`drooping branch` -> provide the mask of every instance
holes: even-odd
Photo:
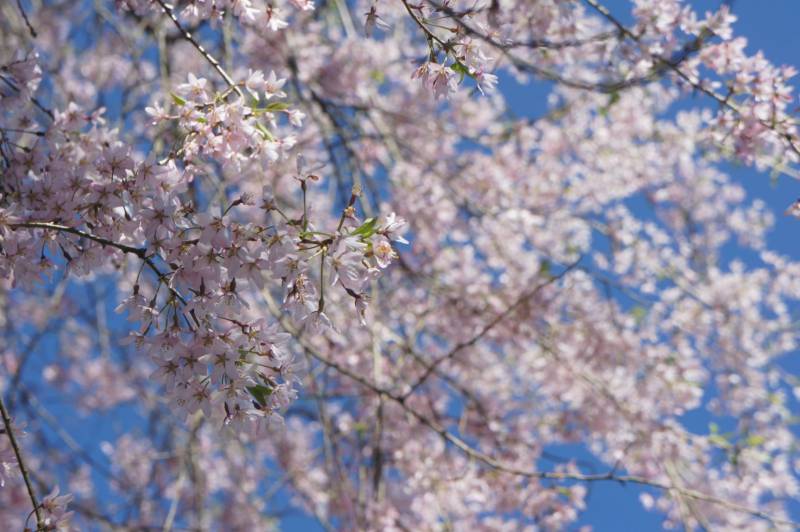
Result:
[[[146,256],[146,249],[130,246],[101,237],[81,230],[76,228],[51,222],[29,221],[31,222],[22,222],[8,224],[13,229],[21,228],[44,229],[68,233],[76,235],[98,243],[104,246],[108,246],[116,248],[124,252],[133,254],[144,259]]]
[[[656,80],[669,69],[675,69],[695,52],[699,51],[705,42],[712,34],[707,30],[702,32],[695,38],[687,43],[671,58],[652,56],[655,66],[646,74],[627,79],[592,82],[570,78],[537,65],[511,52],[517,48],[539,49],[561,49],[573,46],[579,46],[595,42],[598,38],[563,43],[557,47],[546,41],[532,41],[524,43],[505,43],[497,40],[493,35],[484,33],[465,21],[463,16],[448,5],[431,0],[426,0],[435,10],[444,13],[457,25],[457,29],[465,34],[479,39],[498,51],[516,68],[524,72],[528,72],[540,78],[568,87],[581,90],[611,94]],[[453,49],[451,43],[443,40],[427,27],[424,22],[414,13],[409,5],[404,3],[413,20],[423,31],[429,41],[436,41],[445,50]],[[626,31],[618,30],[600,35],[606,38],[614,36],[635,37],[631,32],[622,26]]]

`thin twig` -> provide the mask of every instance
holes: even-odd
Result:
[[[0,395],[0,414],[2,417],[6,433],[13,449],[14,453],[31,501],[35,515],[37,524],[37,530],[44,530],[44,522],[41,513],[40,506],[38,502],[26,467],[20,449],[13,431],[11,421],[2,398]]]
[[[21,15],[33,39],[37,38],[37,33],[29,20],[27,15],[22,5],[21,0],[16,0],[17,5]]]
[[[463,349],[474,345],[482,338],[493,328],[526,302],[535,296],[544,288],[550,285],[560,279],[575,267],[579,261],[576,261],[568,266],[559,274],[551,277],[546,281],[538,285],[528,292],[524,294],[504,311],[498,315],[488,323],[476,334],[468,340],[460,342],[447,353],[436,359],[428,366],[423,374],[408,390],[402,397],[405,399],[414,393],[434,372],[438,366],[447,360],[451,359]]]
[[[221,76],[231,89],[232,89],[240,96],[244,96],[241,90],[227,73],[221,65],[192,35],[180,22],[171,7],[162,0],[156,0],[156,1],[178,29],[184,38],[197,49],[206,60]]]
[[[29,98],[32,103],[43,112],[52,120],[56,119],[53,111],[46,107],[33,95],[29,95]],[[14,90],[18,92],[22,92],[21,89],[4,76],[0,75],[0,81],[4,82],[8,86]],[[5,70],[5,67],[0,67],[0,70]]]
[[[12,229],[27,228],[51,230],[73,234],[98,243],[104,246],[108,246],[116,248],[126,253],[134,254],[142,260],[156,275],[159,281],[164,283],[167,287],[171,294],[183,304],[187,304],[187,300],[167,281],[169,274],[161,271],[153,260],[152,256],[147,256],[147,249],[127,245],[92,234],[73,227],[63,225],[51,222],[31,221],[27,222],[12,223],[7,226]],[[194,316],[194,311],[190,311],[195,323],[199,325],[199,320]]]
[[[20,228],[34,228],[52,230],[70,233],[93,241],[105,246],[109,246],[117,248],[127,253],[132,253],[143,259],[146,257],[146,248],[141,248],[133,247],[91,234],[76,228],[50,222],[31,221],[31,222],[12,223],[8,225],[13,229]]]

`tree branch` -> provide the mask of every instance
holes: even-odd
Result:
[[[20,13],[27,27],[32,38],[37,38],[37,33],[31,23],[22,5],[21,0],[16,0],[17,5]]]
[[[405,399],[414,393],[431,375],[438,367],[441,364],[447,360],[451,359],[462,350],[475,344],[493,328],[507,317],[524,303],[536,295],[542,289],[560,279],[576,266],[580,259],[566,267],[566,269],[557,275],[538,285],[528,292],[524,294],[514,303],[488,323],[475,335],[468,340],[459,343],[447,353],[435,360],[428,366],[423,374],[410,388],[402,397]]]
[[[156,0],[164,12],[172,21],[181,33],[184,39],[194,46],[221,76],[231,89],[232,89],[240,96],[244,96],[241,90],[227,73],[221,65],[194,37],[188,30],[183,27],[171,7],[162,0]]]
[[[45,528],[41,512],[40,506],[38,502],[31,482],[29,474],[23,460],[20,448],[18,444],[12,428],[12,423],[3,401],[2,396],[0,396],[0,414],[2,417],[6,432],[16,457],[18,465],[22,475],[29,496],[31,501],[36,518],[37,526],[37,530],[44,530]]]

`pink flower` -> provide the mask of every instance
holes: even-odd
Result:
[[[70,494],[59,496],[59,489],[57,485],[41,502],[42,509],[45,515],[44,520],[44,524],[51,530],[67,530],[70,520],[74,513],[66,510],[68,505],[74,497]]]
[[[193,102],[206,102],[209,98],[207,90],[208,81],[204,78],[197,78],[191,71],[188,75],[188,83],[181,84],[177,88],[177,92]]]
[[[388,239],[381,235],[377,235],[372,240],[372,246],[373,254],[379,267],[384,268],[388,267],[391,262],[396,256],[396,254],[392,248]]]
[[[274,71],[270,71],[269,77],[264,80],[264,85],[265,99],[269,100],[274,97],[278,98],[282,98],[286,97],[286,93],[281,90],[287,80],[277,77]]]
[[[391,27],[377,14],[376,7],[374,5],[370,7],[369,12],[365,13],[365,20],[364,27],[366,36],[371,38],[374,28],[377,27],[383,30],[387,30]]]

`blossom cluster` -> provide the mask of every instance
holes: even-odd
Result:
[[[262,0],[217,0],[210,2],[193,0],[185,3],[180,11],[181,17],[191,22],[210,21],[218,23],[226,14],[230,13],[245,24],[255,27],[266,27],[273,31],[278,31],[287,27],[289,23],[287,19],[290,10],[301,12],[315,10],[315,4],[313,0],[295,0],[275,2],[269,2]],[[173,8],[170,4],[165,2],[146,0],[120,0],[119,4],[126,9],[141,15]]]
[[[130,339],[144,352],[150,353],[158,368],[155,374],[175,396],[175,403],[189,415],[199,411],[237,427],[257,428],[274,420],[296,395],[292,359],[287,336],[273,320],[244,321],[242,291],[265,289],[265,281],[278,280],[284,288],[284,304],[298,324],[332,325],[324,312],[323,285],[339,285],[352,297],[363,322],[366,307],[365,282],[390,264],[395,254],[388,238],[403,239],[396,234],[405,223],[397,218],[359,220],[352,204],[344,211],[339,226],[329,234],[317,230],[305,211],[297,220],[287,217],[267,190],[259,202],[244,193],[218,213],[198,212],[189,195],[208,160],[240,171],[242,161],[257,161],[265,167],[285,155],[294,143],[291,137],[276,138],[264,123],[276,128],[274,115],[285,112],[298,127],[301,114],[278,102],[259,107],[260,100],[284,97],[282,79],[253,72],[244,84],[255,100],[253,106],[242,104],[242,96],[227,102],[233,92],[214,94],[208,80],[192,76],[173,93],[176,116],[157,106],[148,110],[158,122],[175,120],[183,138],[176,152],[181,168],[171,158],[162,164],[150,159],[142,161],[105,126],[102,115],[87,116],[75,103],[58,112],[45,133],[11,154],[1,212],[3,239],[0,269],[17,283],[28,286],[63,262],[70,272],[82,276],[123,262],[127,254],[139,264],[131,292],[117,309],[142,326]],[[264,223],[237,222],[236,209],[255,207],[264,213]],[[29,62],[27,72],[15,64],[18,86],[30,86],[38,67]],[[319,254],[331,275],[317,280],[310,271],[312,259]],[[298,180],[305,194],[307,179],[302,156],[298,156]],[[11,123],[21,127],[24,118]]]

